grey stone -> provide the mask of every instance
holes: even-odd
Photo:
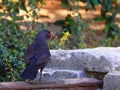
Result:
[[[51,61],[48,65],[47,68],[61,69],[76,70],[83,70],[85,69],[89,71],[102,72],[108,72],[112,71],[119,70],[120,62],[120,49],[119,47],[115,48],[109,47],[100,47],[96,48],[90,49],[85,49],[69,50],[51,50]]]
[[[63,69],[65,70],[61,69],[51,69],[45,68],[43,75],[47,73],[48,75],[49,73],[49,77],[52,79],[60,79],[73,78],[78,78],[85,77],[85,75],[84,71],[71,70],[67,70]],[[45,76],[45,78],[46,78],[46,77]]]
[[[78,75],[75,73],[63,71],[58,71],[54,72],[52,76],[56,79],[60,79],[71,78],[78,78]]]
[[[41,79],[46,80],[53,80],[54,79],[50,73],[44,73],[43,76],[43,78]]]
[[[110,72],[112,73],[108,73],[104,78],[104,83],[103,90],[120,90],[120,72]]]
[[[46,80],[60,79],[73,78],[81,78],[86,76],[84,71],[70,70],[58,69],[60,70],[56,69],[51,69],[45,68],[43,72],[43,79]]]

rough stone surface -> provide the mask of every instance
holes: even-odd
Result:
[[[82,78],[86,76],[84,72],[85,71],[71,70],[67,70],[61,69],[59,70],[55,69],[51,69],[45,68],[43,72],[43,78],[41,79],[45,80],[49,80],[60,79],[75,78]],[[36,79],[34,80],[38,80],[40,73],[39,71],[38,74],[38,75]]]
[[[104,80],[104,83],[103,90],[120,90],[120,72],[111,72],[113,73],[109,73],[105,76]]]
[[[120,68],[120,47],[115,48],[109,47],[100,47],[98,48],[91,49],[87,49],[71,50],[51,50],[51,54],[52,54],[51,58],[51,62],[48,64],[47,68],[62,69],[76,70],[80,70],[87,69],[88,71],[103,72],[116,71],[114,70],[120,71],[119,66]]]

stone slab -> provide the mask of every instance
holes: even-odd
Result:
[[[104,78],[104,81],[103,90],[120,90],[120,72],[110,72],[112,73],[108,73]]]
[[[82,69],[81,71],[75,70],[71,70],[59,69],[55,69],[45,68],[43,72],[42,80],[51,80],[62,79],[75,78],[82,78],[86,76],[84,71]],[[39,80],[40,75],[39,77],[40,73],[39,71],[35,80],[34,78],[34,82],[35,81]]]
[[[96,48],[85,49],[69,50],[51,50],[51,61],[48,65],[47,68],[62,69],[76,70],[80,70],[87,69],[88,71],[103,72],[117,71],[120,71],[119,66],[120,68],[120,47],[114,48],[116,47],[100,47]]]

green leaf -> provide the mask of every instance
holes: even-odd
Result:
[[[116,12],[111,15],[113,16],[109,16],[106,21],[106,23],[110,23],[114,22],[115,17],[117,13],[118,12]]]
[[[15,10],[14,8],[14,13],[15,15],[19,13],[19,11],[17,7]]]
[[[34,10],[32,14],[34,15],[32,16],[34,16],[38,15],[37,14],[36,10],[35,12]]]
[[[27,11],[27,10],[24,4],[20,4],[20,8],[25,11]]]
[[[87,0],[86,11],[88,11],[90,7],[90,0]]]
[[[96,21],[102,21],[107,20],[101,16],[100,16],[93,19]]]
[[[62,26],[64,24],[64,20],[58,20],[53,23],[58,26]]]
[[[63,7],[67,7],[69,10],[71,8],[70,1],[68,0],[62,0],[61,4]]]
[[[106,21],[105,30],[105,32],[108,32],[110,27],[112,24],[113,22],[114,24],[114,20],[117,13],[116,12],[111,15],[113,16],[109,16]]]
[[[16,16],[15,20],[23,20],[23,16]]]
[[[45,4],[46,4],[44,0],[39,0],[42,5]]]
[[[99,4],[100,3],[104,2],[104,0],[98,0]]]
[[[92,5],[94,5],[94,6],[99,4],[98,0],[91,0]]]
[[[110,27],[110,23],[108,23],[106,24],[104,29],[106,33],[108,32]]]
[[[71,1],[75,3],[77,1],[78,0],[73,0]]]
[[[90,0],[91,5],[93,10],[96,10],[96,7],[94,6],[98,5],[98,0]]]

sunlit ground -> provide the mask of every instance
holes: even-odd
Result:
[[[62,7],[60,7],[60,1],[58,0],[54,1],[56,0],[47,0],[47,1],[46,5],[42,5],[40,11],[38,13],[39,17],[40,16],[38,20],[36,21],[39,22],[44,22],[48,23],[49,28],[53,30],[61,29],[59,28],[61,27],[58,27],[50,23],[52,23],[56,21],[56,20],[63,19],[67,16],[67,14],[71,13],[70,11]],[[99,32],[100,31],[101,33],[101,29],[102,31],[105,25],[104,22],[95,22],[93,19],[96,17],[100,15],[100,8],[102,7],[98,6],[96,7],[96,11],[91,10],[87,11],[85,11],[85,9],[86,3],[79,2],[80,7],[81,7],[79,11],[80,12],[82,17],[84,20],[85,21],[88,23],[91,29],[96,30]],[[29,22],[33,20],[30,18],[26,18],[25,16],[26,12],[22,10],[20,10],[20,16],[21,14],[24,18],[23,22],[22,20],[22,25],[25,22]],[[120,28],[120,14],[117,14],[116,19],[116,24],[118,24]],[[24,25],[19,26],[22,28],[20,29],[26,29],[26,24]],[[3,17],[8,19],[11,20],[11,18],[9,17],[4,17],[3,15]],[[12,0],[16,2],[19,0]],[[2,11],[4,10],[0,10],[0,12]],[[36,25],[35,27],[37,27]]]
[[[47,1],[46,6],[42,6],[42,8],[40,12],[40,15],[44,17],[40,18],[40,21],[43,22],[53,22],[59,19],[64,19],[68,13],[71,13],[67,10],[59,7],[60,3],[59,1],[54,2],[52,1]],[[92,19],[95,17],[99,16],[100,14],[100,8],[102,7],[98,6],[96,10],[97,11],[90,10],[86,12],[85,10],[85,6],[86,4],[81,2],[79,3],[81,7],[82,8],[78,11],[81,13],[83,19],[85,19],[89,24],[92,29],[97,30],[103,30],[104,26],[104,22],[96,22]],[[120,14],[117,14],[116,18],[116,22],[120,27]]]

